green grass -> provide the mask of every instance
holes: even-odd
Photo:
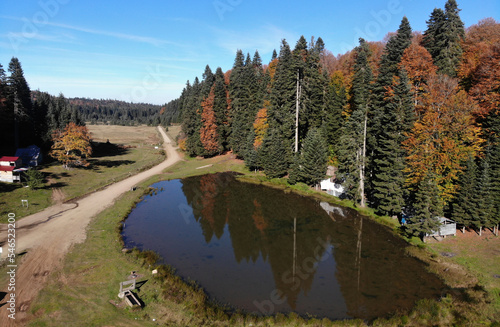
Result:
[[[106,129],[98,126],[89,126],[89,130],[99,129],[100,142],[94,157],[90,161],[92,165],[88,168],[80,168],[64,169],[61,164],[54,162],[40,166],[45,178],[45,186],[36,190],[29,189],[20,184],[0,183],[0,223],[6,223],[8,213],[14,212],[18,219],[40,211],[54,204],[53,190],[57,188],[64,197],[65,202],[95,191],[110,184],[123,179],[155,165],[164,159],[164,153],[159,149],[155,149],[155,144],[159,143],[159,136],[156,128],[143,126],[135,128],[128,127],[123,129],[113,127],[112,132],[106,133]],[[111,139],[113,143],[121,139],[128,143],[117,143],[105,144],[106,139]],[[21,199],[28,199],[28,208],[21,206]],[[117,144],[125,144],[125,149],[121,148]]]

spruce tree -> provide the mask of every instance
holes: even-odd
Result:
[[[228,91],[225,82],[225,78],[221,68],[218,67],[215,74],[214,91],[214,102],[213,109],[215,114],[217,130],[218,138],[219,136],[218,142],[222,147],[223,150],[228,150],[229,148],[228,142],[229,132],[230,134],[228,111],[228,100],[227,95]]]
[[[287,42],[283,39],[280,51],[279,59],[274,77],[274,81],[270,96],[271,105],[268,112],[269,116],[270,128],[279,132],[280,135],[283,140],[286,151],[286,161],[290,163],[292,156],[292,150],[294,141],[295,127],[296,90],[297,72],[291,50]]]
[[[355,49],[356,57],[354,68],[354,74],[352,84],[350,105],[352,113],[348,119],[343,129],[339,144],[338,156],[339,162],[339,175],[345,179],[345,186],[349,195],[357,202],[360,201],[363,207],[365,204],[365,194],[364,190],[366,161],[366,135],[371,82],[373,78],[371,69],[368,62],[370,54],[370,50],[368,45],[364,39],[360,39],[360,45]]]
[[[480,236],[483,227],[491,227],[495,225],[497,218],[493,216],[495,212],[494,201],[494,195],[492,191],[491,167],[490,162],[491,158],[486,149],[487,154],[481,161],[477,180],[476,197],[475,201],[477,206],[475,218],[472,223],[480,232]]]
[[[477,189],[476,181],[478,172],[475,158],[471,156],[467,161],[465,171],[460,176],[458,182],[459,190],[455,197],[451,203],[450,208],[451,218],[464,229],[470,226],[476,217],[477,211],[476,195]]]
[[[423,41],[424,45],[432,55],[435,65],[439,68],[438,72],[452,77],[456,77],[456,71],[461,61],[463,52],[461,44],[465,37],[464,25],[459,15],[460,10],[455,0],[448,0],[445,5],[445,10],[438,9],[434,9],[427,24],[428,28],[424,33],[424,37]]]
[[[253,60],[248,55],[242,64],[243,55],[239,51],[233,67],[230,79],[229,92],[231,100],[231,131],[230,144],[234,152],[241,157],[245,157],[243,155],[248,134],[252,128],[253,121],[256,113],[262,106],[263,98],[261,82],[263,76],[260,56],[256,53]]]
[[[297,173],[298,177],[297,180],[312,186],[318,184],[324,177],[326,173],[328,157],[328,148],[320,131],[316,128],[309,129],[309,131],[303,143],[301,153],[298,162],[300,166]]]
[[[11,153],[15,151],[14,146],[14,113],[13,108],[8,101],[10,97],[9,92],[9,88],[7,84],[7,79],[5,71],[0,63],[0,116],[2,117],[0,120],[0,149],[1,153]]]
[[[311,128],[319,128],[322,124],[323,113],[325,98],[325,89],[327,85],[327,80],[324,74],[321,73],[320,62],[320,49],[324,47],[324,45],[318,45],[314,43],[310,45],[304,68],[304,74],[302,83],[303,87],[301,103],[300,122],[299,130],[300,140],[304,139]],[[321,38],[317,40],[321,42]]]
[[[433,59],[438,57],[441,50],[441,48],[438,41],[442,33],[444,33],[444,27],[446,19],[445,14],[443,10],[439,8],[435,8],[431,14],[429,20],[425,23],[427,23],[427,29],[423,35],[423,45],[428,51],[431,55]]]
[[[367,176],[371,176],[368,186],[368,193],[372,203],[380,214],[394,215],[400,212],[403,201],[402,185],[404,165],[402,163],[404,154],[401,149],[402,136],[405,130],[411,129],[409,113],[414,109],[410,107],[411,95],[406,74],[401,74],[398,65],[405,50],[411,43],[412,34],[408,19],[404,17],[396,34],[388,41],[381,59],[379,74],[373,88],[373,95],[370,107],[367,145],[369,158]]]
[[[259,149],[258,155],[260,159],[260,163],[264,171],[265,175],[269,178],[276,178],[283,177],[287,172],[289,164],[289,155],[283,138],[280,134],[280,131],[273,128],[269,128],[264,138],[263,143]]]
[[[11,107],[14,114],[14,145],[16,149],[20,146],[24,146],[28,145],[34,137],[32,134],[33,129],[32,112],[31,92],[27,82],[25,79],[21,64],[17,58],[13,57],[10,61],[8,70],[11,75],[7,78],[8,92],[8,103]]]
[[[182,117],[183,125],[183,130],[186,134],[187,138],[186,143],[186,150],[190,156],[194,156],[202,154],[204,150],[200,140],[200,134],[199,132],[202,125],[200,112],[201,102],[201,86],[197,76],[191,86],[188,81],[186,88],[187,89],[185,101],[183,105]]]
[[[414,196],[414,201],[412,207],[412,214],[409,220],[408,229],[413,235],[422,236],[436,232],[440,226],[440,223],[438,219],[443,213],[443,209],[440,203],[438,186],[435,182],[435,178],[429,173],[419,184]]]
[[[405,205],[405,196],[404,192],[405,176],[404,171],[406,154],[401,145],[406,138],[406,134],[411,130],[414,120],[413,116],[414,110],[414,104],[412,100],[409,82],[405,71],[401,70],[398,75],[398,79],[397,84],[393,85],[393,94],[389,97],[384,109],[383,125],[384,127],[379,134],[378,147],[375,151],[376,155],[374,159],[375,168],[374,169],[375,174],[373,178],[373,196],[379,213],[393,216],[399,214]]]
[[[342,114],[347,105],[347,95],[345,85],[337,81],[333,80],[325,87],[324,106],[322,119],[323,119],[321,130],[322,128],[322,133],[325,137],[327,143],[333,147],[336,153],[338,146],[341,146],[339,140],[342,134],[342,129],[344,121]],[[323,77],[326,81],[327,76]]]

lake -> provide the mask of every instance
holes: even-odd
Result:
[[[221,173],[155,183],[151,186],[157,190],[141,200],[126,219],[122,234],[126,247],[157,251],[164,262],[175,268],[181,277],[197,281],[214,300],[248,312],[264,315],[292,312],[336,319],[372,319],[411,309],[417,300],[424,298],[439,298],[445,287],[436,276],[426,271],[423,263],[405,254],[406,243],[392,234],[384,227],[348,208],[339,207],[307,197],[263,186],[238,181],[233,173]]]

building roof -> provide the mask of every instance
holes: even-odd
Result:
[[[13,167],[15,166],[0,166],[0,171],[6,171],[4,172],[12,171],[17,168]]]
[[[2,156],[1,158],[0,156],[0,161],[10,161],[8,162],[15,161],[16,161],[20,158],[16,156]]]

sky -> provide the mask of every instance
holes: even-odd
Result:
[[[225,0],[161,1],[99,0],[0,0],[0,63],[6,71],[12,56],[19,59],[30,88],[68,97],[115,99],[132,102],[163,104],[178,97],[188,80],[192,82],[197,75],[200,79],[207,63],[214,72],[218,66],[224,71],[231,69],[238,48],[252,56],[257,49],[264,63],[268,63],[275,48],[278,53],[282,38],[286,39],[292,48],[302,34],[307,39],[321,37],[332,54],[344,53],[357,45],[359,36],[371,41],[381,41],[388,32],[396,31],[403,16],[407,15],[413,30],[424,31],[430,14],[434,8],[444,8],[445,0],[361,0],[297,1]],[[457,0],[462,20],[467,27],[488,16],[500,22],[500,0]]]

